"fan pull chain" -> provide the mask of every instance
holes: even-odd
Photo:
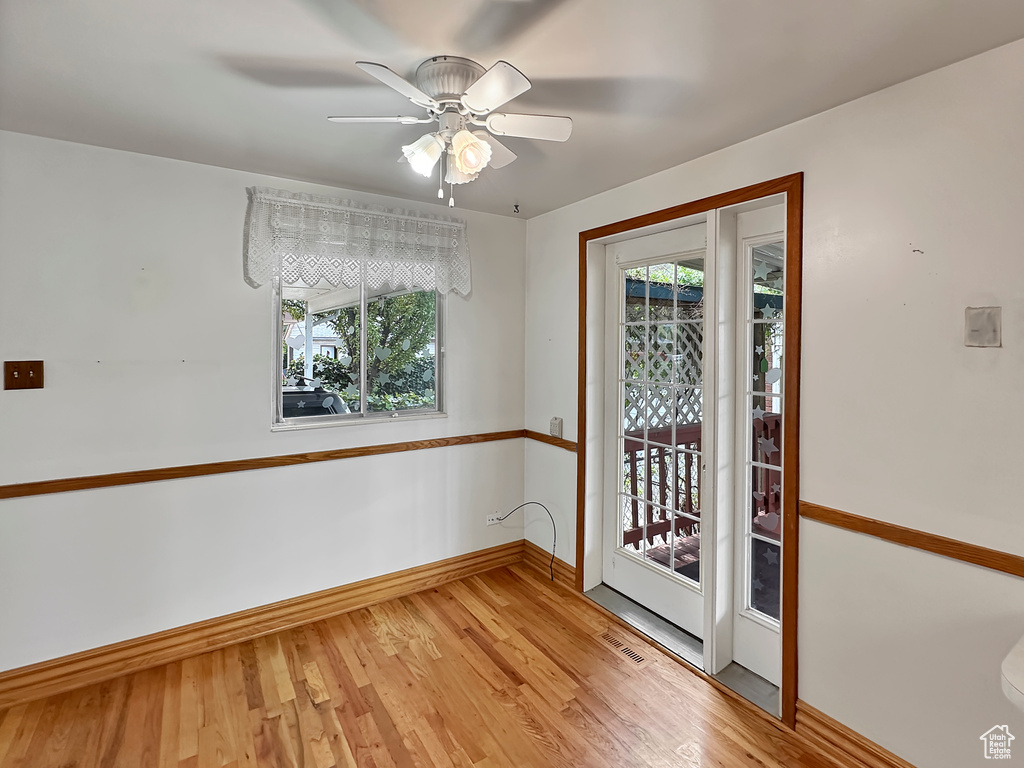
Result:
[[[449,181],[449,195],[450,195],[448,203],[448,207],[454,207],[455,205],[453,189],[454,185],[452,181]]]
[[[447,153],[443,150],[441,160],[438,164],[439,172],[439,187],[437,195],[438,199],[443,199],[444,195],[443,188],[444,170]]]

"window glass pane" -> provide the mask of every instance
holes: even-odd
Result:
[[[701,473],[701,455],[697,453],[691,453],[687,451],[678,451],[676,455],[676,503],[675,507],[683,516],[699,518],[701,513],[700,485]]]
[[[702,363],[703,321],[699,319],[682,321],[675,325],[674,366],[674,381],[681,384],[700,386],[702,380]]]
[[[359,410],[359,351],[358,306],[339,309],[328,312],[308,315],[306,300],[285,298],[282,303],[282,418],[321,416],[335,416]],[[335,354],[322,354],[319,350],[330,348]],[[307,361],[307,352],[316,351]],[[309,329],[312,335],[307,339]]]
[[[777,541],[781,539],[781,523],[782,475],[781,471],[755,466],[752,468],[751,485],[751,531],[755,534]]]
[[[673,445],[674,426],[676,414],[675,403],[675,391],[673,387],[649,386],[647,390],[647,396],[645,414],[648,441],[662,445]]]
[[[755,319],[753,323],[752,364],[751,378],[753,390],[759,392],[778,393],[782,391],[783,325],[781,321],[769,322],[762,322]]]
[[[368,408],[369,412],[396,411],[415,409],[434,409],[436,401],[436,294],[432,291],[414,291],[376,297],[367,301],[367,370]]]
[[[779,605],[781,564],[781,551],[779,545],[753,538],[750,553],[750,604],[752,608],[766,615],[778,620],[780,615]]]
[[[760,245],[753,248],[752,259],[752,288],[754,296],[754,318],[781,319],[783,307],[784,281],[784,244],[779,242]]]
[[[703,321],[704,313],[703,291],[704,281],[704,253],[696,253],[683,258],[675,262],[675,288],[676,318],[680,320]]]
[[[662,322],[664,323],[652,323],[648,328],[647,357],[647,376],[650,381],[663,382],[671,382],[673,373],[675,341],[675,332],[672,323]]]
[[[645,343],[646,325],[634,325],[624,325],[623,332],[624,353],[623,358],[623,379],[636,381],[644,379],[646,367],[646,347]]]
[[[781,398],[768,396],[754,395],[752,399],[753,405],[750,415],[751,433],[751,460],[760,463],[781,466],[782,430]]]

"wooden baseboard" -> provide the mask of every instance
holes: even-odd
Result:
[[[796,712],[796,732],[835,761],[852,768],[914,768],[914,766],[827,715],[802,701],[798,700]]]
[[[524,539],[522,558],[525,564],[550,578],[551,568],[551,552],[542,548],[530,541]],[[555,557],[553,568],[555,582],[575,591],[576,568]]]
[[[523,541],[510,543],[256,608],[7,671],[0,672],[0,709],[78,688],[183,659],[257,637],[355,610],[489,570],[524,560]]]

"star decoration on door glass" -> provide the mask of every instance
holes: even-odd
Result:
[[[753,420],[762,420],[766,412],[759,406],[752,409],[752,416]]]
[[[761,355],[764,353],[764,347],[761,345],[757,345],[755,349],[756,354]]]
[[[764,262],[755,262],[753,272],[755,280],[766,281],[768,277],[770,269],[769,265]]]
[[[306,403],[304,403],[306,402],[301,400],[297,402],[297,407],[300,408],[304,408]]]
[[[763,588],[763,584],[760,579],[755,578],[752,582],[753,588],[758,591]]]
[[[765,560],[770,564],[778,564],[778,552],[771,550],[769,550],[764,553]]]
[[[770,458],[772,454],[778,452],[778,448],[775,444],[775,438],[766,439],[762,437],[758,441],[761,452],[766,456]]]
[[[781,485],[777,483],[771,485],[771,492],[774,493],[779,493],[781,490]]]

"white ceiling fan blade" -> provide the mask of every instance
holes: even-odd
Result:
[[[570,137],[572,130],[572,119],[564,116],[532,115],[500,113],[491,113],[486,120],[486,126],[489,131],[500,136],[511,136],[552,141],[564,142]]]
[[[417,105],[434,109],[439,109],[438,103],[424,92],[385,66],[380,64],[360,61],[356,62],[356,66],[403,95]]]
[[[487,166],[494,169],[504,167],[517,159],[517,155],[496,139],[485,131],[473,131],[473,134],[488,144],[492,150],[491,158]]]
[[[462,104],[477,115],[488,113],[531,88],[531,83],[529,79],[509,63],[504,61],[498,61],[472,84],[462,96]]]
[[[330,116],[326,119],[330,121],[340,123],[399,123],[408,125],[433,122],[432,118],[419,118],[412,116]]]

